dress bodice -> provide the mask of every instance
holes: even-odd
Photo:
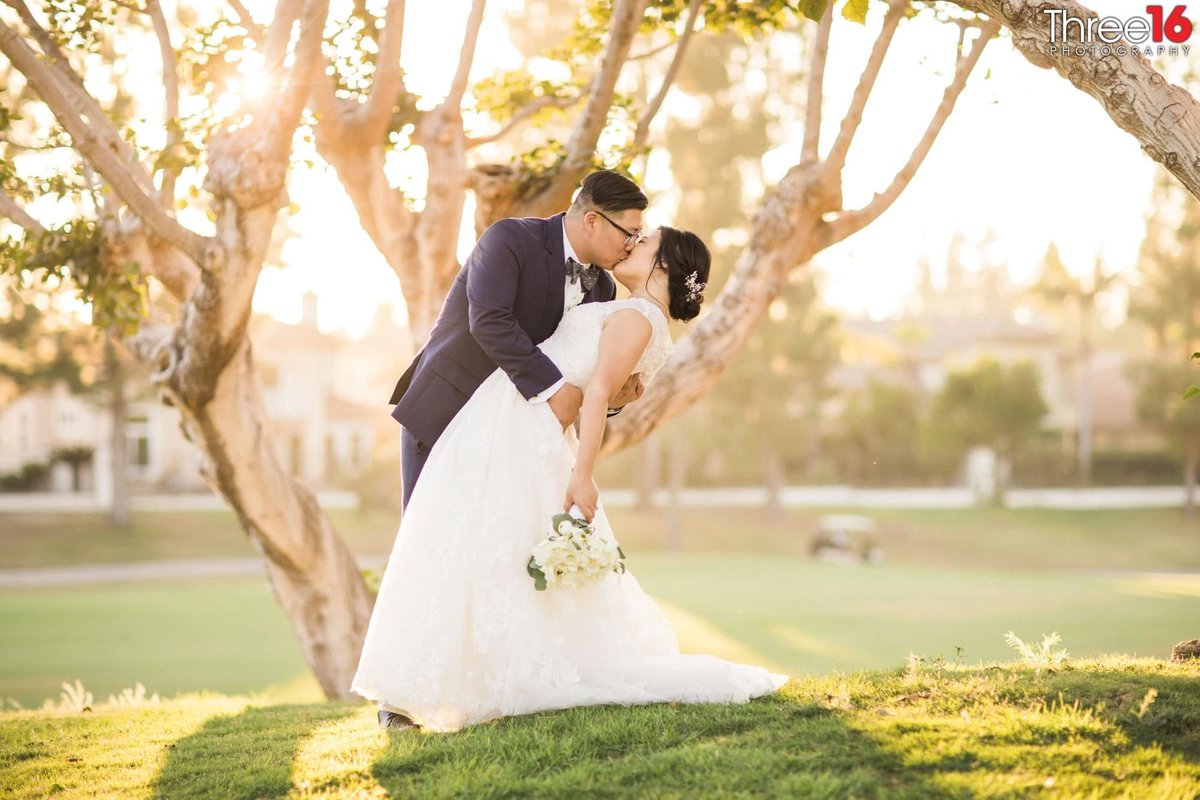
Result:
[[[652,324],[652,336],[633,371],[642,375],[643,384],[647,384],[668,358],[673,347],[666,319],[654,303],[644,299],[632,297],[620,300],[580,304],[567,311],[553,334],[538,347],[554,362],[567,382],[580,387],[587,385],[598,362],[600,342],[604,319],[610,314],[623,308],[633,308],[641,312]]]

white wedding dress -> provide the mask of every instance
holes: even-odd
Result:
[[[548,403],[529,403],[499,368],[477,390],[433,446],[406,510],[379,591],[351,691],[393,711],[404,713],[429,730],[450,731],[501,717],[553,709],[606,704],[635,705],[671,701],[690,703],[740,703],[776,691],[789,678],[758,666],[734,663],[709,655],[680,653],[674,630],[630,570],[577,587],[558,585],[537,592],[526,569],[533,547],[547,536],[551,515],[560,512],[578,444],[573,428],[564,433]],[[647,378],[663,364],[672,349],[665,318],[654,304],[636,297],[613,302],[582,304],[568,311],[554,334],[539,346],[572,385],[586,386],[597,361],[603,319],[615,310],[634,307],[650,319],[654,333],[635,370]],[[611,531],[602,505],[593,523]]]

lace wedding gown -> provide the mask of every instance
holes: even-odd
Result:
[[[546,537],[551,516],[560,511],[579,443],[572,428],[564,433],[548,403],[529,403],[499,368],[484,381],[433,446],[405,513],[382,580],[351,691],[436,731],[451,731],[504,716],[599,704],[635,705],[669,701],[742,703],[777,690],[789,677],[708,655],[680,653],[675,633],[653,600],[643,591],[631,570],[576,587],[559,585],[537,592],[525,568],[535,545]],[[654,333],[635,370],[647,379],[664,363],[672,348],[665,319],[655,305],[638,297],[605,303],[582,304],[568,311],[554,334],[539,346],[572,385],[585,386],[597,361],[603,319],[615,310],[634,307],[650,319]],[[611,531],[601,504],[593,523]]]

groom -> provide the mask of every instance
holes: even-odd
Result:
[[[547,402],[564,428],[576,419],[582,402],[582,388],[565,383],[556,366],[536,346],[552,334],[567,309],[582,302],[607,301],[615,297],[615,282],[608,273],[642,238],[642,213],[649,201],[635,182],[615,172],[604,170],[588,174],[568,211],[546,218],[505,218],[490,226],[467,258],[448,295],[426,343],[396,385],[389,403],[396,405],[391,414],[401,425],[402,501],[406,508],[421,470],[435,441],[477,388],[499,366],[529,403]],[[641,395],[642,385],[636,375],[609,401],[617,409]]]

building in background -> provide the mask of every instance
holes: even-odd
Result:
[[[397,378],[410,362],[414,349],[407,329],[392,322],[392,306],[380,305],[368,330],[359,341],[321,332],[317,325],[317,296],[309,291],[304,297],[301,323],[291,326],[262,313],[251,316],[249,333],[279,460],[313,490],[347,488],[370,461],[381,437],[398,438],[399,429],[386,402]],[[42,491],[89,491],[105,497],[111,490],[110,462],[111,415],[102,404],[107,398],[72,395],[62,383],[51,389],[28,392],[0,410],[0,476],[17,473],[28,464],[47,464],[58,449],[91,447],[92,458],[75,470],[63,462],[54,463],[36,488]],[[200,474],[201,454],[181,434],[177,410],[160,402],[152,385],[128,385],[127,437],[129,481],[134,492],[196,492],[209,490]]]

